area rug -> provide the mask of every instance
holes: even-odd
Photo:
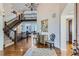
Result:
[[[23,55],[26,56],[57,56],[57,55],[54,49],[50,50],[52,49],[46,48],[31,48]]]

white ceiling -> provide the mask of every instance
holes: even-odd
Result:
[[[68,4],[67,4],[63,11],[63,15],[74,15],[74,4],[72,3]]]
[[[11,15],[12,11],[14,10],[18,12],[29,11],[30,9],[24,5],[27,3],[4,3],[3,5],[5,13],[6,13],[6,15],[8,15],[8,14]],[[74,14],[74,4],[69,3],[71,4],[64,3],[60,3],[58,4],[59,6],[60,13],[64,12],[63,13],[63,14],[68,15]],[[8,16],[6,16],[8,17],[10,16]]]
[[[4,3],[3,5],[5,13],[8,12],[12,12],[14,10],[18,12],[27,11],[29,11],[31,9],[29,8],[25,5],[27,3]],[[37,9],[35,6],[34,8],[35,12]]]
[[[31,9],[25,6],[26,3],[4,3],[3,5],[5,12],[5,13],[12,12],[14,10],[18,12],[27,11],[29,11]],[[61,6],[59,7],[61,11],[61,13],[67,4],[65,3],[60,3],[59,5]],[[35,12],[37,9],[37,7],[35,7]],[[69,8],[71,9],[70,6]]]

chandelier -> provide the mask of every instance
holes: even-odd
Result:
[[[37,3],[27,3],[24,5],[30,9],[30,11],[32,11],[37,10],[37,6],[40,4]]]

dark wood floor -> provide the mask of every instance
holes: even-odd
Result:
[[[32,42],[30,36],[28,40],[26,39],[20,40],[22,41],[17,42],[17,43],[16,47],[15,45],[12,45],[4,49],[4,56],[21,56],[32,46]],[[48,48],[48,46],[46,45],[40,44],[36,44],[34,45],[38,48]],[[61,52],[59,48],[55,48],[56,53],[59,57],[61,54]]]

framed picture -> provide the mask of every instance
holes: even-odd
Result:
[[[44,19],[46,20],[42,20],[41,23],[41,32],[48,32],[48,19]]]

